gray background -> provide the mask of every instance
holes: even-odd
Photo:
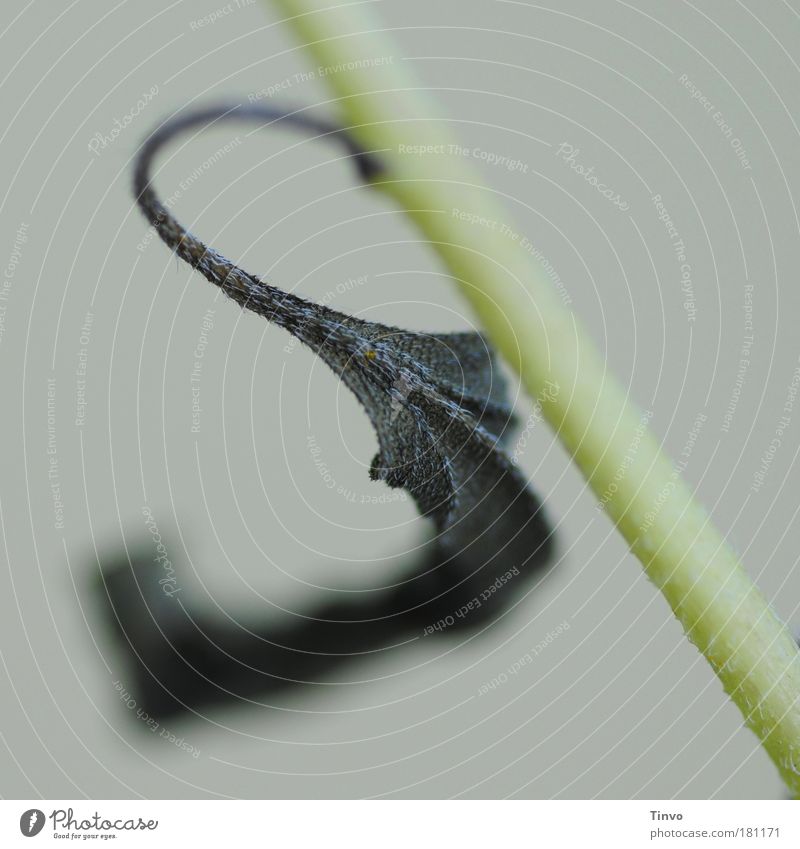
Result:
[[[141,508],[149,504],[185,586],[199,604],[241,616],[268,612],[269,601],[302,612],[318,586],[354,591],[389,583],[401,567],[397,555],[419,543],[426,531],[409,502],[353,505],[335,489],[371,496],[384,491],[365,476],[375,440],[363,414],[324,368],[280,331],[226,302],[154,240],[138,249],[147,231],[129,192],[131,155],[150,126],[192,101],[238,98],[290,79],[274,99],[314,105],[336,114],[323,80],[293,77],[316,66],[267,3],[242,4],[210,26],[191,25],[224,3],[80,0],[73,5],[31,2],[3,32],[2,225],[3,303],[0,594],[0,793],[7,797],[748,797],[781,797],[779,776],[622,542],[547,428],[535,426],[521,462],[558,523],[562,550],[558,568],[520,607],[478,640],[418,639],[410,648],[373,655],[306,691],[170,723],[169,730],[201,753],[196,757],[147,731],[113,690],[127,674],[100,623],[91,587],[100,553],[149,543]],[[798,3],[563,1],[546,7],[521,2],[369,2],[397,40],[394,64],[407,63],[433,93],[462,144],[522,161],[527,174],[479,162],[485,180],[505,198],[510,217],[552,266],[605,356],[673,455],[679,454],[699,413],[707,415],[685,473],[781,617],[797,626],[800,580],[796,553],[800,414],[794,413],[758,493],[750,488],[780,419],[798,363],[798,126]],[[228,125],[191,142],[164,167],[158,181],[165,196],[231,137],[242,141],[183,192],[174,209],[205,238],[249,268],[314,299],[344,288],[331,302],[337,308],[398,325],[430,331],[469,328],[474,318],[406,218],[383,198],[360,187],[327,147]],[[696,313],[690,322],[669,235],[651,200],[660,193],[685,244]],[[564,141],[630,204],[627,212],[614,207],[555,154]],[[65,525],[57,529],[48,473],[47,379],[55,386],[54,433]],[[200,381],[200,433],[192,434],[190,376],[205,313],[214,310]],[[477,693],[565,620],[571,626],[517,675],[485,696]],[[753,343],[749,365],[737,390],[747,283],[752,284]],[[158,94],[96,155],[87,146],[96,133],[107,136],[154,84]],[[76,368],[86,347],[86,421],[76,427]],[[327,489],[306,445],[313,434],[338,488]],[[747,170],[713,115],[718,111],[747,151]],[[715,105],[708,113],[679,80],[684,73]],[[80,340],[87,312],[92,314],[90,341]],[[732,398],[737,399],[729,430],[722,428]],[[520,394],[523,421],[531,406]]]

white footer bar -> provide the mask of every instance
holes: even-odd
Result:
[[[66,801],[0,801],[0,846],[82,843],[151,847],[215,846],[304,847],[319,849],[342,846],[375,849],[450,849],[532,847],[604,847],[686,846],[741,847],[800,847],[800,809],[794,802],[766,801],[461,801],[150,801],[146,800]]]

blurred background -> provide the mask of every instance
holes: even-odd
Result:
[[[131,159],[148,130],[186,105],[221,100],[313,106],[336,119],[325,76],[268,2],[204,0],[48,3],[36,0],[8,17],[1,39],[4,101],[0,310],[2,437],[0,488],[0,795],[19,798],[256,797],[779,798],[784,792],[776,771],[633,557],[545,424],[529,427],[519,461],[557,526],[559,550],[553,570],[495,625],[481,632],[422,636],[365,655],[301,687],[227,700],[155,719],[144,711],[126,645],[113,631],[100,577],[101,563],[166,555],[171,584],[193,610],[238,628],[281,611],[300,618],[321,598],[354,598],[398,581],[430,531],[405,496],[367,479],[376,439],[362,410],[319,361],[287,335],[227,301],[153,237],[132,201]],[[796,328],[800,231],[797,213],[800,9],[796,3],[563,0],[558,3],[369,0],[363,4],[396,41],[396,53],[352,58],[408,67],[439,102],[442,114],[543,265],[541,271],[580,317],[620,378],[781,617],[797,627],[800,577],[797,566],[800,345]],[[157,184],[179,218],[246,269],[335,309],[401,327],[433,332],[475,328],[473,315],[403,212],[359,184],[336,150],[295,135],[228,123],[174,148],[163,158]],[[533,407],[509,374],[522,423]]]

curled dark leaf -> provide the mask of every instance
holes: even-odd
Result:
[[[428,617],[449,617],[474,598],[479,600],[469,622],[474,623],[506,606],[512,596],[510,588],[545,562],[551,547],[551,533],[540,503],[504,449],[513,420],[505,386],[486,340],[478,333],[426,334],[411,332],[355,318],[291,294],[243,270],[181,226],[157,196],[151,182],[151,167],[157,151],[179,133],[227,119],[248,120],[281,127],[292,126],[343,145],[365,181],[381,180],[380,160],[360,148],[345,131],[298,111],[286,112],[263,106],[220,106],[186,114],[162,125],[140,149],[133,186],[139,206],[162,240],[180,257],[241,305],[288,331],[313,350],[356,395],[376,430],[379,450],[371,465],[371,478],[408,490],[423,515],[431,518],[436,530],[439,555],[435,565],[415,577],[415,598],[424,599]]]

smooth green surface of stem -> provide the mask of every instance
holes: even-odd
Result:
[[[518,372],[532,397],[552,397],[541,408],[655,585],[662,591],[688,636],[709,661],[727,691],[765,747],[795,795],[800,795],[800,661],[795,642],[751,580],[646,426],[647,419],[626,396],[585,331],[548,282],[506,210],[471,167],[469,158],[449,153],[457,140],[423,88],[411,77],[397,45],[389,39],[365,3],[337,6],[318,0],[271,0],[270,5],[281,10],[318,67],[328,68],[324,78],[338,99],[335,107],[364,148],[380,151],[388,172],[375,184],[402,206],[434,248],[472,306],[490,340]],[[432,153],[421,156],[403,152],[410,145],[432,145]],[[555,383],[559,392],[544,392]]]

